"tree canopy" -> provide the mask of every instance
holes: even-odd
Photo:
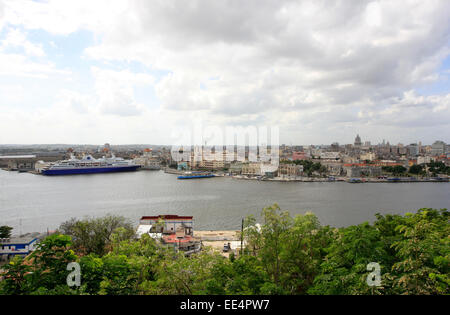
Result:
[[[147,235],[137,239],[128,234],[126,227],[120,225],[111,231],[111,218],[95,222],[104,224],[107,243],[99,242],[103,246],[87,246],[70,236],[62,234],[51,235],[42,241],[36,251],[25,259],[16,258],[4,267],[4,280],[0,282],[0,294],[99,294],[103,295],[168,294],[195,295],[238,294],[342,294],[450,294],[450,235],[449,212],[445,209],[439,210],[426,208],[403,215],[377,215],[373,224],[367,222],[342,228],[335,228],[321,225],[313,213],[292,216],[275,204],[262,210],[261,225],[253,216],[245,219],[243,234],[245,249],[240,256],[231,255],[229,259],[208,248],[200,253],[187,257],[161,245]],[[69,262],[78,262],[81,268],[81,286],[69,288],[66,284],[67,271],[66,267]],[[376,262],[381,268],[381,286],[369,287],[366,281],[368,275],[367,264]],[[66,229],[74,235],[79,235],[72,230]]]

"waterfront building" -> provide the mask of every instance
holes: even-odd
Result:
[[[158,158],[153,156],[152,149],[145,149],[143,155],[134,159],[135,164],[141,166],[141,169],[146,170],[159,170],[161,169],[160,162]]]
[[[199,167],[199,168],[208,170],[213,171],[218,170],[222,170],[227,167],[224,160],[204,160],[200,162]]]
[[[326,160],[324,161],[320,161],[321,164],[327,168],[327,173],[330,175],[335,176],[339,176],[342,174],[343,170],[343,163],[342,163],[338,161]]]
[[[34,170],[34,166],[37,158],[36,155],[15,155],[13,156],[0,156],[0,167],[4,167],[8,170],[15,171],[29,171]]]
[[[344,166],[344,170],[346,174],[347,177],[352,178],[357,178],[361,177],[361,167],[353,164],[345,164]]]
[[[265,176],[269,178],[273,178],[277,176],[278,174],[278,166],[264,163],[261,163],[261,175]]]
[[[244,164],[241,162],[234,162],[230,164],[229,171],[232,175],[240,175],[242,173],[242,169]]]
[[[278,170],[278,175],[281,176],[283,175],[296,177],[297,176],[301,176],[303,172],[303,165],[289,164],[283,164],[283,163],[279,165]]]
[[[371,177],[377,177],[381,175],[382,175],[382,168],[379,166],[375,166],[369,165],[371,166],[366,166],[363,170],[366,174],[367,175]]]
[[[382,170],[381,166],[361,163],[355,163],[351,164],[345,164],[344,166],[344,170],[348,178],[357,178],[363,176],[361,175],[372,177],[376,177],[381,175],[382,174]]]
[[[242,167],[242,174],[245,175],[262,175],[261,172],[261,164],[259,163],[244,163]]]

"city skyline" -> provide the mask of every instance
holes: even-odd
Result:
[[[4,144],[0,143],[0,147],[12,147],[16,146],[21,147],[46,146],[95,146],[102,147],[106,145],[115,146],[150,146],[167,147],[174,146],[174,144],[162,143],[164,144],[150,143],[112,143],[106,142],[108,143],[33,143],[29,144],[19,143],[8,143]],[[443,142],[446,146],[450,145],[449,143],[440,139],[436,139],[429,143],[418,140],[419,141],[405,142],[405,141],[396,143],[392,142],[388,139],[383,139],[379,142],[373,142],[361,137],[361,146],[371,146],[388,145],[395,146],[402,145],[406,146],[414,144],[425,146],[430,146],[437,142]],[[291,147],[302,146],[306,147],[311,146],[331,146],[338,144],[339,146],[354,145],[355,139],[353,141],[345,142],[334,141],[330,143],[284,143],[280,142],[277,146],[286,146]],[[227,146],[234,146],[234,144],[229,143],[227,144],[207,143],[203,146],[218,146],[222,145]],[[202,146],[197,144],[184,144],[186,147],[191,146]]]
[[[357,132],[364,141],[408,144],[420,141],[431,144],[438,139],[450,143],[450,3],[445,0],[419,2],[414,0],[397,3],[386,1],[341,2],[331,5],[326,1],[247,1],[243,2],[179,1],[63,1],[0,0],[0,144],[67,143],[111,143],[115,144],[150,143],[161,145],[174,143],[173,130],[188,130],[194,121],[200,120],[215,126],[280,126],[280,144],[311,144],[352,143]]]

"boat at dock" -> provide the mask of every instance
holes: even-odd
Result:
[[[104,157],[100,159],[95,159],[90,155],[86,155],[79,159],[76,158],[72,155],[70,159],[53,163],[42,169],[41,174],[50,176],[61,175],[88,174],[119,172],[127,172],[139,170],[140,166],[135,164],[133,161],[127,160],[113,156],[109,158]]]
[[[216,175],[215,174],[207,173],[196,173],[192,172],[190,173],[186,173],[183,175],[176,177],[181,180],[186,179],[196,179],[209,178],[216,177]]]
[[[363,180],[359,178],[352,178],[348,180],[348,183],[363,183]]]

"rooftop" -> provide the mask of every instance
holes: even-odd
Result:
[[[0,156],[0,159],[32,159],[36,158],[36,155],[16,155],[12,156]]]
[[[191,220],[194,218],[191,216],[187,216],[169,215],[159,215],[157,216],[144,216],[140,219],[143,220],[157,220],[161,219],[166,220],[172,220],[176,219],[185,220]]]
[[[31,237],[21,237],[23,238],[17,237],[12,237],[14,238],[0,239],[0,244],[4,245],[17,244],[29,244],[37,240],[37,238]]]

